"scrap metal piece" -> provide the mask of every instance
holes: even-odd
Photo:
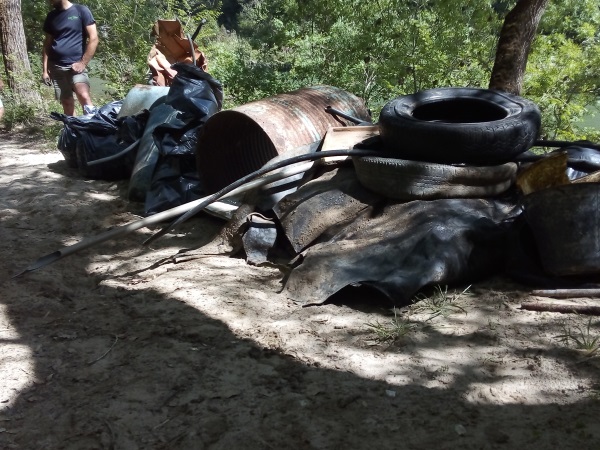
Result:
[[[277,236],[277,231],[274,221],[259,214],[254,213],[248,216],[248,227],[242,238],[243,246],[246,256],[247,263],[254,265],[259,265],[268,261],[268,255],[270,250],[274,247]]]

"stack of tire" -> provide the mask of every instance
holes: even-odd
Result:
[[[358,179],[367,188],[393,199],[404,200],[446,198],[487,197],[502,194],[514,184],[517,172],[516,157],[531,148],[538,136],[541,124],[541,114],[536,104],[526,99],[500,91],[474,88],[438,88],[396,98],[385,105],[381,112],[378,124],[382,143],[382,157],[357,157],[353,159]]]

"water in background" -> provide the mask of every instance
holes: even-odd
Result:
[[[600,98],[594,106],[587,107],[589,114],[585,116],[579,124],[580,126],[587,127],[591,127],[600,130]]]

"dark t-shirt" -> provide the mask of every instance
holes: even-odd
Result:
[[[67,66],[81,60],[85,50],[87,36],[86,27],[95,23],[95,21],[89,9],[85,6],[76,4],[72,4],[72,6],[65,10],[54,9],[48,14],[44,23],[43,30],[52,36],[53,40],[50,48],[48,54],[49,61],[57,65],[63,65]]]

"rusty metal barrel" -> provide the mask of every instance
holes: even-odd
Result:
[[[287,154],[299,148],[320,141],[331,126],[353,125],[351,121],[333,116],[326,112],[327,105],[349,116],[365,121],[371,121],[371,116],[362,99],[341,89],[330,86],[320,85],[278,95],[219,112],[210,117],[200,130],[196,150],[197,170],[208,193],[215,192],[244,176],[258,169],[274,157]]]

